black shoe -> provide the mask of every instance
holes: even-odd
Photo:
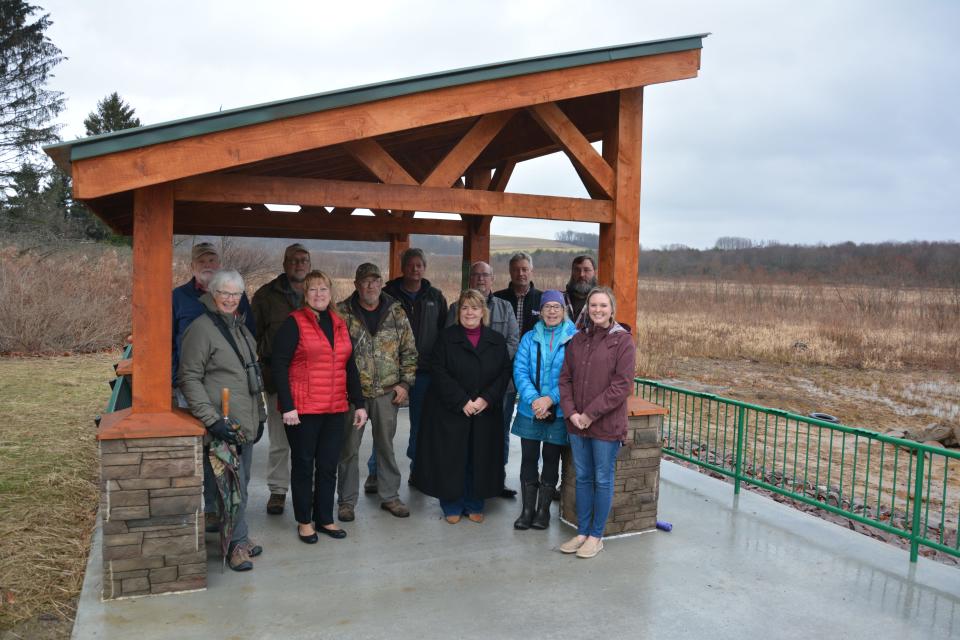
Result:
[[[514,523],[514,528],[518,530],[526,530],[530,528],[534,516],[535,506],[537,498],[538,485],[535,481],[534,483],[526,483],[522,485],[522,508],[521,513]]]
[[[536,506],[536,511],[531,524],[531,528],[539,530],[543,530],[549,527],[551,515],[550,508],[555,491],[552,485],[541,484]]]
[[[316,531],[323,534],[335,539],[342,539],[347,536],[347,532],[342,529],[337,529],[333,530],[325,528],[322,526],[317,526]]]
[[[318,542],[318,534],[315,532],[309,535],[304,535],[300,533],[300,530],[298,526],[297,530],[298,536],[301,541],[307,544],[314,544]]]
[[[219,514],[215,513],[205,513],[205,533],[219,533],[220,529]]]
[[[517,495],[517,491],[504,486],[501,490],[500,495],[501,498],[515,499],[516,495]]]

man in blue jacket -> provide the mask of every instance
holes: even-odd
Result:
[[[206,291],[211,278],[220,268],[220,255],[211,242],[202,242],[192,246],[191,259],[192,278],[186,283],[173,289],[173,371],[174,379],[179,368],[180,350],[183,335],[189,325],[198,317],[204,313],[204,307],[199,299]],[[245,315],[245,325],[255,335],[255,322],[248,298],[244,292],[239,305],[238,313]],[[185,403],[178,402],[179,406],[184,407]],[[176,386],[175,378],[172,385]]]

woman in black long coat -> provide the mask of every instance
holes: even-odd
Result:
[[[441,333],[428,360],[431,381],[417,444],[412,484],[424,493],[439,498],[447,522],[455,525],[464,514],[473,522],[483,522],[484,499],[500,495],[504,482],[502,400],[512,371],[504,337],[489,328],[489,314],[483,294],[473,289],[462,292],[458,301],[458,322]]]

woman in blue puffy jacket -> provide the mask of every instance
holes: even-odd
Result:
[[[541,299],[540,318],[531,330],[522,336],[514,362],[514,379],[518,396],[517,414],[512,427],[512,433],[520,437],[522,454],[520,477],[522,488],[522,510],[514,525],[515,529],[547,529],[550,521],[550,507],[558,480],[561,450],[568,444],[567,430],[560,406],[558,380],[563,363],[566,344],[576,332],[575,326],[566,316],[562,292],[554,290],[543,291]],[[543,459],[542,472],[537,474],[541,453]]]

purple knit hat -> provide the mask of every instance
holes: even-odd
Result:
[[[547,290],[542,293],[541,302],[541,308],[548,303],[554,302],[564,306],[564,301],[563,294],[557,290]]]

